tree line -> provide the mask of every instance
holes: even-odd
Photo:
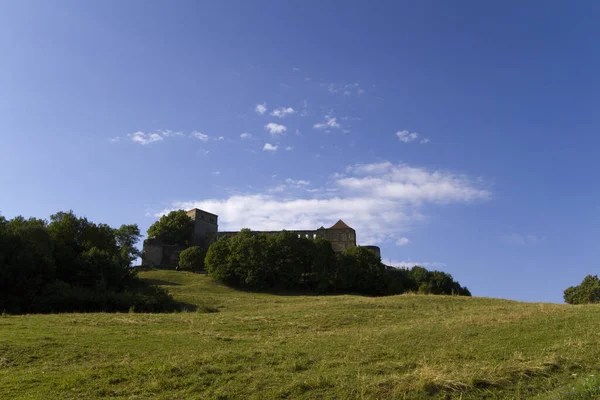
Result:
[[[135,246],[141,236],[137,225],[123,225],[117,229],[104,224],[96,224],[69,211],[56,213],[50,217],[50,221],[33,218],[26,219],[20,216],[8,220],[0,215],[0,312],[17,313],[29,313],[110,311],[126,311],[131,310],[152,312],[177,310],[178,305],[165,290],[146,284],[136,276],[135,270],[131,266],[132,262],[140,256],[139,251]]]
[[[301,238],[295,233],[283,231],[277,234],[255,233],[248,229],[244,229],[234,236],[221,238],[209,247],[204,262],[205,269],[212,277],[228,285],[255,290],[311,291],[319,293],[357,293],[371,295],[388,295],[412,292],[431,294],[463,295],[470,296],[469,290],[453,280],[452,275],[439,271],[429,271],[424,268],[401,269],[386,267],[375,253],[364,247],[349,248],[342,253],[335,253],[330,241],[320,238],[315,239]]]

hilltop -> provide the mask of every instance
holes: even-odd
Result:
[[[517,302],[497,299],[442,296],[402,295],[390,297],[282,295],[238,291],[216,283],[205,275],[170,271],[148,271],[139,274],[143,279],[166,288],[176,299],[188,305],[188,312],[164,314],[113,313],[4,316],[0,319],[0,398],[131,398],[188,399],[279,398],[302,399],[392,398],[409,399],[553,398],[560,399],[561,388],[577,384],[600,367],[600,335],[597,329],[600,307]]]

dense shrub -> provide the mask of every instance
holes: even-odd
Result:
[[[35,218],[27,219],[17,217],[9,221],[0,216],[0,310],[13,313],[84,311],[127,311],[132,307],[141,311],[164,311],[176,309],[176,304],[164,290],[148,286],[137,278],[131,264],[140,254],[134,246],[140,237],[138,226],[125,224],[116,230],[104,224],[95,224],[70,212],[60,212],[51,216],[50,223]]]
[[[587,275],[580,285],[567,288],[564,292],[564,301],[569,304],[577,304],[596,303],[600,302],[600,281],[597,275]]]
[[[193,246],[182,251],[179,255],[179,262],[178,266],[180,270],[189,271],[200,271],[204,269],[205,251],[201,248],[197,246]]]
[[[373,295],[398,294],[410,291],[419,291],[423,293],[442,294],[470,295],[469,291],[453,280],[451,275],[437,271],[429,271],[418,266],[411,270],[386,267],[372,251],[363,247],[353,247],[338,255],[334,252],[330,242],[320,238],[315,240],[300,238],[295,233],[283,231],[277,234],[254,233],[247,228],[234,236],[220,239],[209,247],[205,260],[205,268],[211,276],[229,285],[258,290],[307,290],[321,293],[326,292],[353,292]]]

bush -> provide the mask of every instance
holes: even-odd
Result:
[[[596,303],[600,302],[600,282],[597,275],[587,275],[580,285],[567,288],[564,292],[564,301],[569,304],[577,304]]]
[[[182,251],[179,256],[179,269],[186,271],[199,271],[204,270],[205,253],[203,249],[197,246],[192,246],[187,249]]]

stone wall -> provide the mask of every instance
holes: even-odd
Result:
[[[147,266],[154,266],[161,265],[163,256],[163,244],[162,240],[158,239],[147,239],[143,241],[142,261],[142,265]]]
[[[332,229],[327,229],[324,228],[317,230],[317,235],[325,239],[329,240],[332,244],[334,251],[338,252],[342,252],[349,248],[356,247],[356,234],[354,229],[350,228]]]
[[[189,217],[194,221],[194,230],[191,238],[190,239],[190,245],[202,247],[206,251],[212,242],[207,237],[218,232],[218,216],[199,209],[194,209],[186,212]]]
[[[187,246],[165,244],[161,239],[148,239],[143,242],[142,261],[142,265],[154,267],[157,266],[170,266],[175,267],[179,261],[179,254],[188,247]]]

